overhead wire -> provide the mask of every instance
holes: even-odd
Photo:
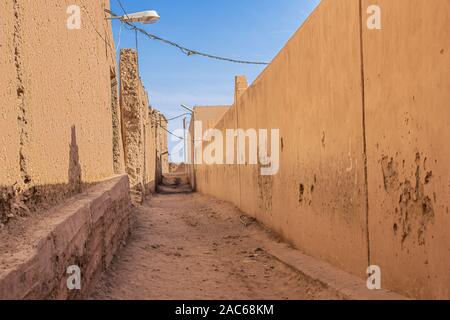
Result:
[[[204,142],[203,140],[193,139],[186,139],[183,137],[181,137],[172,132],[160,124],[158,120],[155,118],[154,118],[156,125],[171,135],[181,140],[186,140],[194,142]],[[179,118],[183,116],[185,115],[183,115],[181,115],[175,118]],[[167,121],[174,120],[172,119],[168,119]],[[150,115],[153,117],[157,115]],[[187,115],[189,115],[187,112],[186,116]]]
[[[187,116],[191,114],[189,113],[186,113],[182,114],[178,116],[168,119],[167,120],[167,121],[171,121],[184,117],[182,116]]]
[[[161,124],[159,119],[155,117],[159,117],[155,114],[151,114],[149,115],[153,117],[153,119],[158,127],[162,129],[171,135],[181,140],[184,140],[184,138],[177,135],[167,129],[163,126]],[[169,120],[166,121],[170,121],[170,118]],[[180,115],[179,117],[181,117]]]
[[[149,33],[145,30],[140,28],[129,22],[121,20],[121,24],[125,24],[129,26],[134,31],[142,33],[147,36],[151,39],[161,41],[168,44],[176,47],[180,49],[184,53],[189,56],[194,55],[199,55],[219,60],[222,60],[237,63],[249,64],[268,65],[269,63],[262,62],[258,62],[244,61],[226,58],[211,55],[188,49],[174,42],[170,41]],[[156,121],[157,125],[166,132],[180,140],[188,140],[183,137],[178,136],[160,124],[160,121]],[[123,12],[125,17],[129,19],[129,16],[120,0],[117,1],[120,7]],[[183,117],[192,113],[186,113],[179,116],[169,119],[166,118],[167,122]],[[115,17],[119,18],[121,17],[110,10],[105,9],[105,11]],[[193,142],[200,141],[204,140],[189,139]],[[157,115],[151,114],[152,118]]]
[[[80,6],[84,11],[88,17],[88,19],[93,29],[97,34],[109,47],[112,51],[114,51],[112,46],[109,40],[105,38],[97,28],[97,27],[94,21],[96,19],[93,19],[89,12],[89,11],[84,4],[80,4]]]
[[[175,42],[165,39],[153,34],[148,33],[147,31],[143,29],[138,27],[134,24],[128,21],[120,20],[120,21],[130,27],[130,29],[143,34],[149,38],[153,40],[159,41],[175,47],[179,49],[184,55],[190,56],[197,55],[212,59],[229,62],[241,64],[264,65],[270,64],[266,62],[261,62],[241,60],[233,59],[205,53],[195,50],[187,48]],[[129,18],[128,14],[125,9],[120,0],[116,0],[124,13],[125,17]],[[121,17],[110,10],[104,10],[109,13],[116,18],[120,18]]]

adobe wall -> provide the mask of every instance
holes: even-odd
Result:
[[[68,30],[66,8],[74,2],[67,0],[49,0],[43,5],[40,1],[7,0],[0,3],[0,65],[1,73],[0,100],[2,104],[0,120],[1,135],[0,148],[0,223],[4,223],[17,216],[54,205],[69,196],[81,191],[84,186],[102,180],[122,171],[120,164],[120,149],[116,150],[116,157],[113,156],[114,144],[121,137],[113,136],[113,108],[115,96],[112,79],[115,73],[115,52],[110,25],[103,10],[109,6],[108,0],[94,1],[80,1],[82,25],[80,30]]]
[[[17,243],[17,247],[0,256],[0,300],[82,299],[87,297],[92,290],[104,271],[109,267],[116,252],[125,242],[130,232],[132,223],[128,176],[121,175],[100,183],[78,196],[77,201],[70,201],[40,216],[33,226],[25,225],[24,233]],[[80,267],[81,285],[80,290],[69,290],[67,284],[69,276],[66,269],[70,266]]]
[[[143,149],[144,143],[143,130],[145,109],[142,105],[144,97],[142,95],[142,85],[139,77],[137,57],[137,51],[129,49],[121,49],[120,54],[120,101],[122,120],[122,127],[124,148],[125,164],[125,169],[130,178],[131,187],[142,186],[143,181]]]
[[[276,176],[260,176],[259,166],[243,165],[198,166],[196,174],[197,190],[232,202],[245,212],[257,218],[308,254],[326,260],[343,269],[364,277],[368,262],[363,161],[363,145],[360,65],[354,61],[359,61],[359,10],[358,1],[324,1],[257,80],[242,94],[239,86],[241,78],[237,78],[237,102],[214,127],[224,131],[231,128],[280,129],[281,144],[280,159],[280,170]],[[342,20],[343,12],[347,18]]]
[[[169,165],[169,161],[168,138],[168,122],[164,115],[161,112],[159,115],[159,123],[157,137],[158,135],[158,153],[160,154],[161,158],[161,166],[162,174],[166,174],[170,172]]]
[[[148,94],[139,76],[138,61],[138,53],[133,49],[122,49],[120,53],[120,100],[122,133],[125,161],[125,171],[129,175],[131,187],[136,190],[143,191],[143,195],[156,190],[158,183],[161,179],[161,173],[168,172],[167,121],[163,115],[158,111],[150,107]]]
[[[156,139],[155,139],[157,127],[154,122],[152,118],[152,111],[147,109],[147,118],[145,124],[145,139],[144,143],[146,147],[145,150],[145,170],[144,183],[148,192],[155,192],[156,188],[156,156],[155,152],[156,148]]]
[[[450,150],[447,143],[450,132],[450,32],[450,2],[445,0],[426,2],[418,0],[386,0],[368,1],[364,0],[363,7],[373,3],[379,5],[383,13],[382,30],[374,32],[364,28],[364,55],[366,127],[367,133],[370,242],[371,263],[379,265],[383,271],[383,283],[391,288],[419,298],[450,298],[450,169]]]
[[[445,145],[450,129],[449,99],[450,64],[449,55],[450,9],[448,1],[438,0],[430,4],[418,0],[340,1],[324,0],[275,59],[214,127],[222,131],[238,127],[244,129],[280,129],[280,171],[274,176],[261,176],[258,165],[195,165],[196,190],[234,203],[243,211],[257,218],[307,254],[325,260],[346,271],[365,278],[367,265],[381,266],[383,287],[417,298],[450,298],[450,242],[448,230],[450,223],[449,171],[450,155]],[[366,7],[378,3],[382,11],[382,30],[367,30],[366,25]]]
[[[108,8],[110,1],[77,1],[81,11],[81,29],[69,30],[67,26],[67,8],[74,3],[64,0],[50,0],[45,2],[22,0],[5,0],[0,5],[0,99],[2,106],[0,113],[1,138],[0,143],[0,251],[0,298],[29,299],[55,298],[60,299],[84,297],[110,263],[117,249],[126,238],[130,227],[130,187],[128,177],[123,175],[126,167],[132,181],[141,185],[147,192],[155,189],[157,127],[150,114],[147,93],[139,78],[137,67],[130,64],[124,70],[136,71],[132,76],[125,73],[122,83],[123,98],[128,104],[120,104],[119,98],[116,56],[110,23],[104,10]],[[82,268],[83,287],[81,292],[68,292],[66,284],[66,269],[71,263]],[[128,79],[132,82],[133,88],[128,88]],[[39,215],[30,214],[39,210]]]
[[[191,186],[193,190],[196,190],[196,180],[194,166],[194,159],[200,157],[203,149],[203,145],[198,143],[194,140],[194,122],[198,121],[202,123],[202,135],[209,129],[214,127],[217,122],[228,112],[231,106],[197,106],[192,109],[194,110],[189,126],[189,136],[191,140],[187,142],[188,165],[187,165],[189,180]],[[202,166],[197,167],[198,172],[205,169]],[[200,174],[199,177],[204,177],[204,174]]]

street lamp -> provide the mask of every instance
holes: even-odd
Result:
[[[112,20],[114,19],[119,20],[123,23],[130,25],[135,32],[136,50],[138,53],[138,30],[143,32],[135,26],[130,23],[136,22],[140,22],[144,24],[154,24],[160,20],[160,16],[156,11],[152,10],[145,11],[133,13],[128,14],[122,6],[122,8],[125,14],[124,16],[119,16],[107,9],[103,10],[108,13],[112,16],[106,19]],[[120,31],[119,33],[119,44],[120,42]],[[137,60],[139,66],[139,56]],[[121,27],[122,29],[122,24]]]
[[[108,12],[113,16],[109,19],[118,19],[124,22],[130,22],[128,23],[136,22],[140,22],[144,24],[153,24],[159,21],[160,17],[157,11],[151,10],[147,11],[145,11],[128,14],[127,14],[123,16],[116,16],[111,13],[113,12]]]

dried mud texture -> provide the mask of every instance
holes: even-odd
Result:
[[[316,282],[310,280],[266,254],[262,247],[278,240],[256,223],[254,219],[247,218],[232,205],[199,194],[187,193],[188,186],[181,186],[163,187],[164,194],[159,194],[139,208],[134,229],[126,247],[122,249],[109,270],[90,298],[95,299],[289,299],[341,299],[338,294]]]
[[[69,147],[68,183],[66,184],[40,185],[34,185],[30,179],[24,181],[24,183],[17,183],[9,187],[0,187],[0,227],[11,221],[18,221],[18,218],[23,218],[30,217],[32,214],[47,210],[68,198],[74,195],[81,193],[94,183],[83,183],[82,178],[82,171],[79,158],[79,148],[77,144],[75,127],[71,128],[71,141]]]
[[[273,181],[273,177],[271,176],[266,176],[258,175],[259,197],[259,208],[262,210],[267,211],[271,211],[272,209],[272,195]]]
[[[5,227],[6,223],[18,223],[24,219],[35,215],[39,216],[40,213],[57,205],[72,196],[73,196],[83,191],[94,184],[81,183],[76,185],[66,184],[59,184],[43,186],[33,186],[25,190],[15,187],[0,187],[0,229]]]
[[[86,192],[72,198],[38,216],[34,216],[6,225],[0,232],[0,299],[78,299],[86,296],[111,262],[115,253],[127,238],[131,221],[131,205],[129,191],[128,177],[120,176],[92,187]],[[67,279],[66,268],[72,265],[78,265],[82,272],[82,291],[68,291],[66,283]]]
[[[0,3],[1,38],[0,55],[1,84],[0,100],[10,107],[1,109],[0,124],[2,139],[0,146],[0,227],[12,221],[49,208],[75,194],[80,193],[85,185],[81,179],[90,184],[113,176],[113,164],[111,126],[111,106],[117,98],[117,90],[110,91],[111,84],[109,70],[116,70],[115,51],[111,46],[112,34],[109,21],[105,20],[104,8],[108,8],[108,1],[102,0],[82,4],[84,21],[82,33],[65,28],[67,16],[61,10],[61,1],[49,0],[44,7],[36,1],[11,0]],[[43,48],[52,48],[52,50],[40,50]],[[35,21],[44,21],[38,25]]]
[[[126,171],[130,177],[131,187],[142,185],[142,162],[141,151],[143,142],[142,131],[143,121],[142,117],[141,102],[142,98],[139,89],[140,83],[137,62],[137,54],[135,50],[127,49],[123,49],[120,54],[121,90],[120,94],[121,98],[121,108],[125,159]]]
[[[385,157],[381,160],[384,180],[384,185],[386,192],[398,195],[399,199],[398,205],[395,211],[398,222],[394,224],[393,229],[396,235],[400,237],[402,245],[409,240],[420,246],[425,246],[425,237],[428,225],[434,221],[434,215],[433,201],[429,196],[425,194],[424,185],[430,183],[432,178],[432,172],[423,172],[425,168],[422,168],[421,154],[417,153],[415,160],[416,166],[415,179],[414,183],[407,179],[401,180],[399,176],[399,165],[393,158]]]
[[[156,158],[161,152],[161,145],[158,140],[159,138],[167,140],[167,135],[157,136],[160,130],[155,124],[154,118],[161,115],[157,112],[152,112],[149,106],[149,100],[148,95],[139,77],[138,62],[138,56],[136,51],[131,49],[122,49],[120,56],[120,62],[121,96],[120,105],[121,109],[123,142],[125,159],[125,170],[129,175],[132,188],[145,194],[150,190],[154,189],[156,177]]]
[[[121,119],[119,98],[117,77],[114,69],[111,69],[110,76],[111,74],[111,103],[112,117],[113,139],[113,157],[114,173],[119,174],[124,173],[123,152],[122,132]]]

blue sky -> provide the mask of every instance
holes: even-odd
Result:
[[[277,54],[318,4],[321,0],[120,0],[128,13],[146,10],[157,10],[162,19],[155,25],[139,25],[149,32],[178,43],[188,48],[211,54],[235,59],[270,62]],[[178,105],[227,105],[233,103],[233,94],[234,76],[241,74],[246,75],[250,84],[263,70],[265,66],[258,66],[227,63],[196,56],[187,57],[174,47],[146,38],[140,34],[139,41],[140,73],[145,86],[149,93],[151,105],[161,111],[169,118],[182,114],[184,110]],[[120,48],[135,48],[135,39],[134,32],[122,28],[120,40]],[[114,22],[113,27],[116,45],[119,40],[120,22]],[[118,14],[123,13],[116,0],[111,0],[111,10]],[[182,119],[170,123],[170,130],[174,131],[182,127]],[[171,150],[177,141],[170,141]],[[175,155],[172,160],[177,160]]]

